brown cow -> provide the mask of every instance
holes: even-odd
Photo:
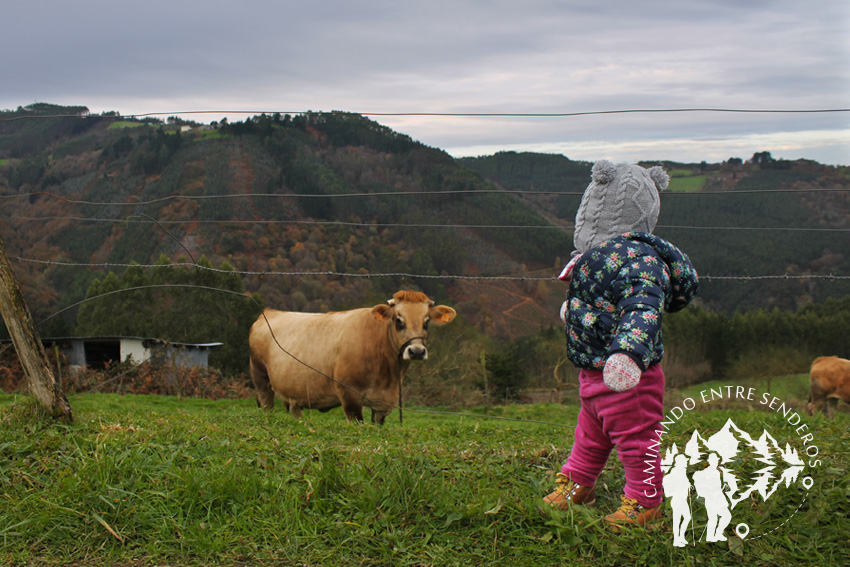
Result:
[[[811,388],[808,409],[811,414],[816,408],[818,403],[822,402],[822,410],[828,416],[832,415],[839,399],[850,404],[850,360],[845,359],[834,356],[817,357],[812,363],[810,371],[810,384]]]
[[[449,323],[456,315],[455,309],[442,305],[436,306],[423,292],[399,291],[385,304],[342,312],[320,313],[285,312],[266,309],[253,325],[249,334],[251,376],[256,389],[259,406],[273,409],[275,393],[282,399],[291,415],[299,418],[303,409],[316,409],[326,411],[341,405],[348,419],[362,421],[362,406],[372,408],[372,421],[381,424],[397,402],[401,380],[412,360],[425,360],[428,355],[426,344],[429,322],[440,324]]]

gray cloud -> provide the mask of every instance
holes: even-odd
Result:
[[[143,4],[84,0],[72,3],[53,1],[7,6],[0,28],[0,49],[9,56],[0,59],[0,108],[12,108],[38,101],[88,105],[93,111],[116,110],[124,114],[194,110],[346,110],[360,112],[566,112],[640,108],[726,107],[731,108],[833,108],[850,106],[850,5],[843,0],[801,3],[797,0],[662,2],[532,0],[528,2],[441,0],[428,2],[315,0],[311,2],[249,1],[150,1]],[[601,153],[608,142],[614,159],[642,159],[641,143],[650,151],[671,147],[697,161],[710,139],[714,151],[723,152],[725,139],[730,154],[749,143],[775,143],[777,147],[754,147],[787,158],[807,157],[830,163],[850,163],[850,115],[723,115],[697,113],[643,116],[589,117],[570,119],[376,119],[424,142],[460,154],[484,147],[498,149],[587,147]],[[202,122],[221,118],[217,115],[199,115]],[[811,131],[829,132],[822,142]]]

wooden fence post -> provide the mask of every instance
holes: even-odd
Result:
[[[0,238],[0,312],[11,337],[24,371],[30,390],[40,403],[46,407],[54,417],[73,420],[70,404],[55,379],[49,364],[46,353],[7,256],[2,238]]]

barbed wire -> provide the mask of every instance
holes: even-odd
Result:
[[[11,260],[21,262],[61,266],[105,268],[125,268],[136,267],[144,269],[150,269],[176,267],[188,267],[226,274],[235,274],[245,276],[291,276],[295,277],[314,276],[323,276],[365,278],[394,277],[403,277],[429,279],[479,280],[512,280],[535,281],[557,280],[556,276],[546,277],[522,276],[482,276],[434,274],[417,274],[402,272],[372,273],[325,271],[258,271],[228,270],[200,265],[188,262],[180,262],[171,264],[101,263],[67,262],[33,259],[16,256],[10,256]]]
[[[91,301],[118,294],[147,289],[162,289],[185,288],[219,292],[245,298],[254,303],[261,311],[260,315],[265,321],[273,340],[281,351],[309,369],[345,388],[360,395],[362,399],[372,402],[367,396],[348,385],[338,381],[296,357],[286,350],[277,339],[260,303],[251,296],[241,292],[208,286],[204,286],[193,284],[150,284],[141,286],[136,286],[103,292],[73,303],[57,311],[40,321],[39,325],[69,310]],[[204,266],[195,265],[200,269]],[[388,405],[393,405],[380,401]]]
[[[400,223],[357,222],[349,221],[288,220],[215,219],[186,219],[184,220],[158,220],[157,224],[166,225],[197,224],[249,224],[253,225],[262,224],[292,224],[326,226],[373,227],[428,228],[446,228],[501,229],[523,229],[562,230],[567,227],[556,225],[506,225],[462,224]],[[153,221],[129,219],[118,219],[87,217],[11,217],[7,216],[0,219],[10,221],[41,222],[55,220],[65,220],[79,222],[127,223],[142,224],[153,224]]]
[[[122,219],[110,219],[90,217],[3,217],[7,220],[42,222],[46,220],[64,220],[84,222],[141,223],[155,223],[164,232],[176,240],[162,225],[169,224],[202,223],[233,224],[247,223],[258,224],[289,224],[416,228],[461,228],[569,230],[570,227],[551,225],[483,225],[406,223],[386,223],[302,220],[267,220],[255,221],[239,219],[213,220],[209,219],[159,220],[146,215],[135,215]],[[405,272],[373,273],[326,271],[232,271],[241,276],[284,276],[307,277],[323,276],[360,278],[405,277],[417,279],[442,279],[479,281],[494,280],[517,281],[555,281],[555,277],[496,275],[478,275],[416,274]],[[126,203],[72,200],[47,192],[38,192],[21,195],[3,196],[8,198],[38,195],[44,195],[76,204],[134,206],[178,199],[207,199],[257,197],[354,197],[384,195],[410,195],[410,192],[395,191],[382,193],[355,193],[328,195],[290,194],[284,195],[260,193],[254,194],[193,196],[175,195],[143,202]],[[657,225],[658,229],[709,230],[736,230],[814,232],[849,232],[850,228],[828,227],[751,227],[667,225]],[[705,281],[739,280],[744,281],[780,279],[848,279],[850,276],[827,274],[786,274],[777,275],[729,275],[713,276],[706,274],[700,277]],[[53,265],[98,268],[128,268],[134,266],[145,268],[156,268],[162,264],[141,264],[65,262],[33,259],[16,256],[15,261]],[[848,192],[850,188],[804,189],[797,188],[785,190],[754,190],[749,193],[778,193],[816,191]],[[471,193],[498,193],[530,194],[524,191],[480,190]],[[197,268],[226,272],[221,270],[199,266],[195,263],[180,263],[171,266],[192,266]],[[466,191],[429,191],[416,194],[470,193]],[[711,194],[737,194],[743,192],[731,192],[719,191]],[[561,192],[534,192],[533,194],[566,194]],[[680,193],[688,196],[700,193]],[[584,193],[570,193],[578,196]]]
[[[242,292],[209,286],[205,286],[193,284],[149,284],[141,286],[136,286],[103,292],[78,301],[55,312],[38,323],[40,325],[64,312],[91,301],[114,295],[147,289],[195,289],[223,293],[244,298],[254,303],[257,308],[261,310],[258,317],[263,319],[275,344],[281,351],[299,364],[341,387],[358,395],[362,401],[372,404],[382,405],[390,410],[398,410],[401,419],[402,405],[382,400],[374,400],[370,398],[363,392],[343,382],[339,381],[289,352],[278,340],[261,304],[252,296]],[[572,427],[571,425],[548,422],[538,420],[511,418],[500,416],[483,415],[435,410],[427,410],[405,407],[407,412],[440,415],[449,415],[457,417],[474,417],[478,418],[537,424],[563,428]],[[86,393],[90,393],[126,375],[148,361],[147,359],[134,365],[117,376],[94,386]],[[197,269],[208,269],[202,265],[193,264]],[[371,405],[363,404],[373,409]],[[82,394],[77,393],[74,397]]]
[[[495,189],[480,190],[353,192],[336,194],[270,193],[253,193],[222,195],[171,195],[154,199],[131,202],[102,202],[71,198],[44,191],[13,195],[0,195],[0,199],[20,199],[44,196],[73,204],[96,206],[134,207],[178,200],[208,200],[254,198],[355,198],[393,196],[468,195],[485,194],[582,196],[584,191],[531,191]],[[91,217],[3,217],[6,221],[43,222],[47,220],[64,220],[80,222],[155,223],[165,232],[164,224],[212,223],[221,224],[293,224],[371,227],[516,229],[567,230],[571,228],[557,225],[487,225],[408,223],[384,223],[302,220],[248,220],[234,219],[214,220],[210,219],[160,220],[141,214],[146,219],[110,219]],[[562,113],[358,113],[371,116],[528,116],[547,117],[660,112],[805,113],[848,112],[850,108],[816,109],[750,109],[686,108],[682,109],[639,109]],[[405,272],[373,273],[321,271],[233,271],[242,276],[271,276],[391,277],[467,280],[547,281],[557,279],[553,277],[519,276],[455,275],[414,274]],[[736,227],[669,225],[657,225],[658,229],[711,230],[773,230],[807,232],[849,232],[850,228],[827,227]],[[798,188],[789,189],[683,192],[662,192],[661,196],[680,195],[726,195],[817,192],[849,192],[850,188]],[[784,274],[780,275],[727,275],[721,276],[701,275],[703,280],[737,280],[798,279],[845,279],[849,276],[827,274]],[[160,264],[85,263],[49,261],[15,257],[16,261],[52,265],[98,268],[160,267]],[[219,113],[225,111],[188,111],[134,114],[123,118],[138,118],[160,115]],[[15,117],[3,121],[25,118],[87,117],[92,115],[34,115]],[[216,271],[225,271],[182,262],[171,266],[188,266]],[[268,112],[246,111],[226,111],[231,113],[264,114]],[[304,114],[313,112],[277,112],[267,113]],[[107,115],[102,118],[122,118],[120,115]]]
[[[483,281],[499,280],[510,281],[559,281],[556,275],[549,276],[485,275],[419,274],[404,272],[377,272],[373,273],[322,271],[259,271],[229,270],[187,262],[181,262],[169,264],[106,263],[67,262],[27,258],[10,255],[10,259],[18,262],[69,267],[110,268],[129,268],[156,269],[189,267],[224,274],[234,274],[242,276],[281,276],[300,277],[317,276],[363,278],[404,277],[416,279],[433,279]],[[850,275],[820,274],[786,274],[777,275],[737,275],[715,276],[708,274],[700,274],[700,279],[705,281],[720,280],[738,280],[745,281],[795,279],[817,279],[840,280],[850,279]]]
[[[754,114],[801,114],[850,112],[850,108],[792,109],[755,109],[708,107],[693,107],[688,108],[638,109],[622,109],[587,111],[541,113],[521,112],[362,112],[355,111],[271,110],[197,110],[137,113],[125,115],[115,114],[103,114],[97,115],[89,113],[65,114],[31,114],[4,118],[0,118],[0,122],[7,122],[31,119],[78,118],[96,118],[117,120],[146,118],[160,116],[173,116],[210,114],[241,115],[245,114],[260,115],[287,115],[354,114],[364,116],[395,117],[446,117],[497,118],[504,117],[535,118],[565,118],[587,116],[627,114],[688,113],[731,113]]]
[[[302,220],[265,220],[255,221],[239,219],[214,220],[210,219],[161,220],[140,213],[121,219],[112,219],[92,217],[24,217],[8,216],[3,219],[13,221],[42,222],[49,220],[64,220],[82,222],[153,223],[179,243],[177,239],[164,228],[164,224],[208,223],[225,224],[288,224],[415,228],[437,228],[570,230],[570,226],[546,225],[468,225],[464,224],[390,223]],[[373,273],[326,271],[249,271],[242,270],[231,272],[244,276],[336,277],[361,278],[404,277],[418,279],[439,279],[481,281],[495,280],[512,281],[555,281],[555,276],[542,277],[527,275],[483,275],[417,274],[406,272]],[[144,202],[126,203],[73,200],[48,192],[39,192],[1,197],[9,198],[42,195],[77,204],[136,206],[143,204],[182,199],[208,199],[258,197],[354,197],[384,195],[410,195],[411,193],[399,191],[380,193],[355,193],[328,195],[289,194],[285,195],[261,193],[233,195],[208,195],[204,196],[174,195]],[[850,228],[828,227],[760,227],[657,225],[658,229],[687,230],[735,230],[809,232],[849,232]],[[738,280],[743,281],[782,279],[823,279],[842,280],[850,277],[831,274],[786,274],[777,275],[726,275],[714,276],[707,274],[701,276],[704,281]],[[15,261],[48,265],[96,268],[128,268],[134,266],[147,269],[159,267],[163,264],[65,262],[50,260],[41,260],[16,256]],[[848,192],[850,188],[835,188],[803,189],[797,188],[786,190],[753,190],[752,193],[765,193],[819,191]],[[566,194],[561,192],[537,192],[490,190],[481,190],[474,193],[549,194]],[[200,266],[194,263],[171,264],[179,267],[186,266],[223,272],[228,271]],[[443,191],[428,191],[423,194],[447,194]],[[720,191],[712,194],[736,194],[742,192],[728,192]],[[448,193],[471,193],[467,191],[453,191]],[[680,193],[690,195],[700,193]],[[571,193],[578,196],[584,193]]]
[[[582,196],[584,191],[533,191],[498,189],[484,189],[482,190],[437,190],[413,191],[356,192],[348,193],[322,194],[287,193],[250,193],[219,195],[170,195],[154,199],[133,201],[92,201],[81,199],[75,199],[43,191],[9,195],[0,195],[0,199],[8,200],[15,199],[28,199],[39,196],[45,196],[73,204],[96,206],[127,207],[135,207],[179,200],[217,200],[255,198],[312,198],[321,199],[405,196],[409,197],[424,196],[472,195],[491,194],[537,196]],[[665,191],[660,193],[661,197],[678,196],[720,195],[733,196],[748,194],[771,194],[817,192],[850,192],[850,188],[834,187],[836,188],[801,188],[753,190],[679,192]]]
[[[48,192],[36,192],[18,195],[0,195],[0,199],[18,199],[45,196],[74,204],[97,206],[134,207],[178,200],[200,200],[252,198],[356,198],[389,196],[498,194],[580,196],[583,192],[501,190],[474,190],[470,191],[398,191],[367,193],[350,193],[327,195],[262,193],[234,195],[175,195],[138,202],[100,202],[64,197]],[[177,267],[190,267],[201,270],[248,276],[283,276],[312,277],[319,276],[376,278],[381,277],[399,277],[468,280],[558,281],[557,277],[517,276],[483,276],[416,274],[402,272],[382,273],[358,273],[327,271],[248,271],[226,270],[189,263],[167,264],[134,264],[64,262],[16,257],[11,257],[14,261],[46,265],[103,268],[124,268],[137,267],[147,269]],[[526,117],[549,118],[612,114],[693,112],[753,113],[825,113],[848,112],[850,108],[818,109],[753,109],[683,108],[679,109],[636,109],[558,113],[378,113],[360,112],[364,116],[488,117]],[[199,222],[268,224],[275,223],[322,224],[348,226],[390,226],[407,227],[564,229],[558,226],[441,225],[388,223],[357,223],[334,221],[280,221],[198,220],[180,221],[113,219],[62,217],[8,217],[3,220],[33,221],[56,220],[68,220],[92,222],[145,222],[159,225],[168,224]],[[187,284],[150,284],[106,292],[78,301],[51,314],[42,323],[86,302],[110,295],[144,289],[169,288],[193,288],[226,293],[246,298],[261,306],[250,294],[212,287]],[[826,279],[847,280],[850,276],[818,274],[718,276],[700,275],[702,280],[727,280]],[[849,188],[796,188],[772,190],[713,191],[687,193],[664,192],[661,196],[678,195],[703,195],[712,194],[735,195],[762,193],[847,192]],[[337,384],[359,395],[363,400],[401,411],[401,406],[386,402],[371,400],[363,393],[329,376],[289,353],[277,339],[265,314],[260,314],[265,320],[274,341],[280,350],[301,364]],[[661,225],[657,228],[713,230],[748,230],[849,231],[843,228],[699,227]],[[266,114],[258,111],[194,111],[147,113],[123,116],[103,116],[99,117],[118,119],[187,114]],[[543,424],[549,426],[568,427],[562,424],[485,415],[410,409],[406,408],[410,412],[440,414]],[[0,118],[0,122],[39,118],[81,118],[98,117],[90,115],[28,115],[8,118]],[[268,114],[306,114],[311,112],[278,112]]]
[[[291,220],[210,219],[161,220],[149,218],[145,220],[130,218],[107,218],[56,216],[34,217],[5,216],[0,219],[8,221],[38,222],[63,220],[79,222],[96,222],[120,224],[150,224],[167,225],[198,224],[249,224],[253,225],[272,224],[294,224],[324,226],[377,227],[421,228],[482,229],[528,229],[551,230],[572,230],[573,226],[549,225],[492,225],[476,224],[390,223],[341,221]],[[728,231],[733,230],[751,230],[803,232],[850,232],[850,228],[832,227],[776,227],[669,225],[657,224],[655,229],[714,230]]]

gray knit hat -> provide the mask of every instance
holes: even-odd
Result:
[[[626,163],[614,164],[607,160],[599,160],[592,168],[592,180],[583,195],[575,220],[574,245],[579,252],[583,253],[606,240],[626,232],[637,231],[651,233],[657,221],[660,208],[659,192],[667,188],[669,184],[669,177],[659,165],[649,169]]]

